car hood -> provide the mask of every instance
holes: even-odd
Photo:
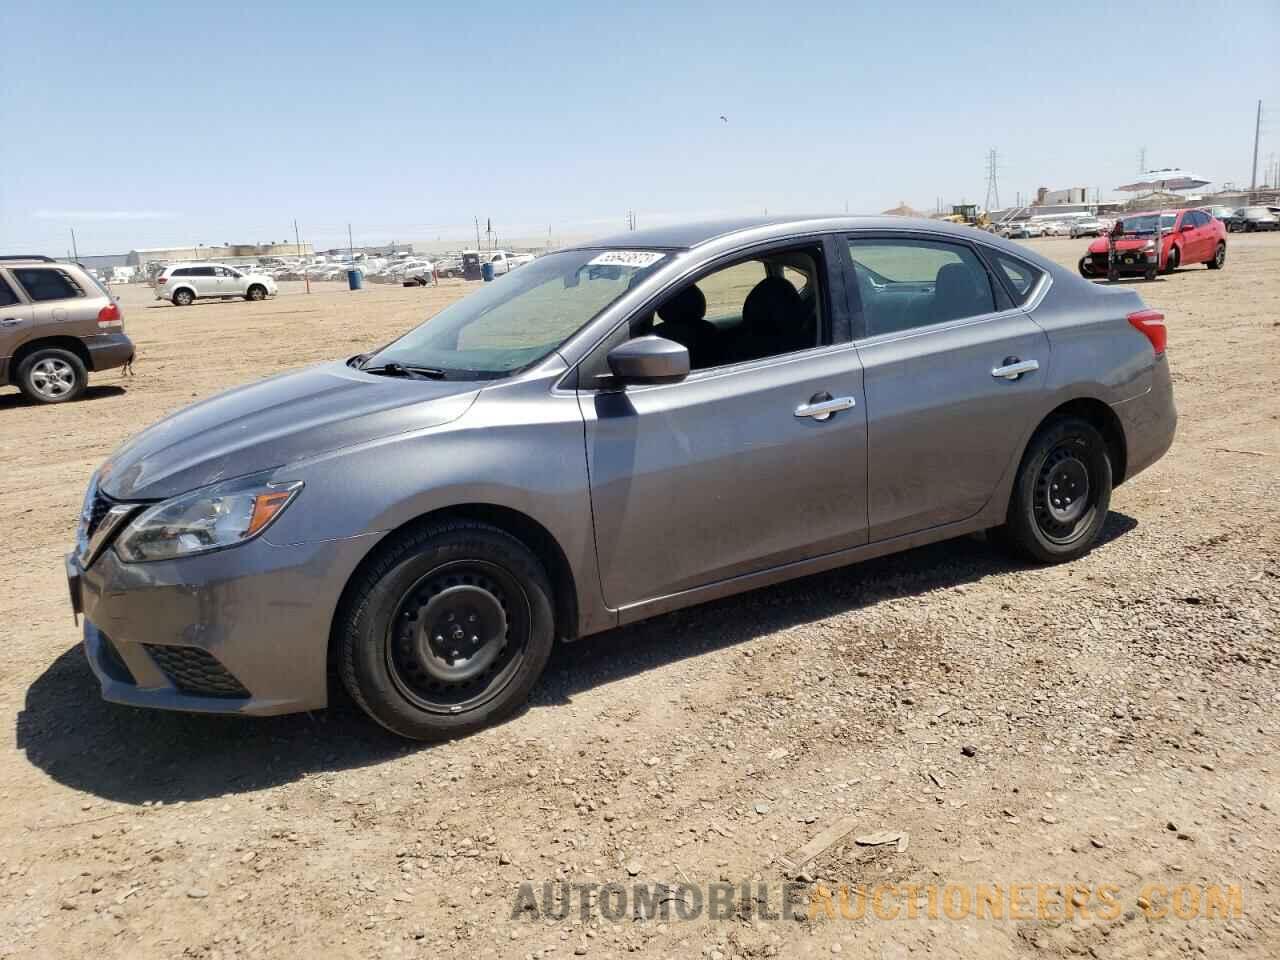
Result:
[[[115,499],[155,500],[167,498],[214,482],[280,466],[346,446],[401,433],[446,424],[465,413],[480,389],[475,382],[414,380],[367,374],[337,362],[288,373],[229,391],[183,409],[139,433],[117,451],[99,472],[99,489]]]

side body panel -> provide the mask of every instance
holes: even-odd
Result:
[[[865,543],[866,434],[860,371],[856,352],[846,344],[706,372],[679,383],[581,395],[602,591],[609,606],[624,607],[738,575]],[[856,406],[820,421],[794,413],[820,393],[854,398]]]

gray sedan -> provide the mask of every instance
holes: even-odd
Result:
[[[1176,423],[1162,318],[1129,289],[1097,287],[1018,245],[964,227],[895,218],[773,219],[695,224],[637,233],[547,255],[469,295],[381,349],[244,386],[188,407],[137,435],[95,472],[85,498],[77,545],[66,564],[74,608],[85,615],[84,647],[107,700],[139,706],[265,716],[326,706],[330,667],[367,713],[396,734],[429,740],[470,732],[519,708],[554,646],[681,607],[980,530],[1022,559],[1051,564],[1083,556],[1103,528],[1113,487],[1148,467],[1171,446]]]

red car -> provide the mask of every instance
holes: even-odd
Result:
[[[1179,267],[1204,262],[1209,269],[1219,269],[1224,265],[1226,256],[1226,229],[1222,222],[1202,210],[1186,209],[1152,213],[1128,214],[1118,221],[1112,235],[1117,253],[1115,266],[1121,274],[1142,274],[1153,280],[1157,270],[1169,272]],[[1078,266],[1080,274],[1089,279],[1108,277],[1108,237],[1102,236],[1093,241]],[[1163,235],[1158,261],[1156,260],[1155,239],[1157,216]]]

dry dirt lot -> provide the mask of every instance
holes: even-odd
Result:
[[[1181,429],[1171,454],[1116,493],[1102,543],[1083,561],[1052,569],[1013,566],[973,537],[767,589],[589,639],[558,651],[529,708],[497,729],[434,748],[394,741],[343,701],[324,713],[256,722],[149,713],[104,704],[78,647],[61,570],[88,474],[130,433],[197,398],[262,375],[375,345],[469,288],[461,281],[427,291],[375,286],[354,295],[332,283],[260,304],[212,303],[181,310],[149,301],[147,288],[124,288],[128,329],[140,348],[135,376],[99,375],[83,403],[36,408],[8,390],[0,398],[5,467],[0,483],[0,711],[1,715],[0,956],[173,958],[256,957],[767,957],[1274,957],[1280,954],[1280,666],[1275,649],[1280,610],[1280,235],[1235,236],[1224,272],[1189,267],[1140,289],[1168,317]],[[511,915],[523,880],[667,885],[751,882],[725,919],[665,919],[628,901],[623,917]],[[776,918],[786,853],[846,818],[856,836],[907,833],[906,845],[836,844],[802,872],[801,881],[888,891],[857,920],[824,913]],[[977,885],[1029,884],[1016,918],[975,918],[961,900]],[[1239,886],[1238,916],[1203,918],[1210,899],[1192,895],[1211,884]],[[1063,263],[1075,262],[1081,242],[1031,241]],[[955,914],[953,920],[928,897],[946,884]],[[1061,885],[1083,905],[1066,918]],[[664,908],[692,910],[687,888]],[[765,883],[768,917],[752,907]]]

